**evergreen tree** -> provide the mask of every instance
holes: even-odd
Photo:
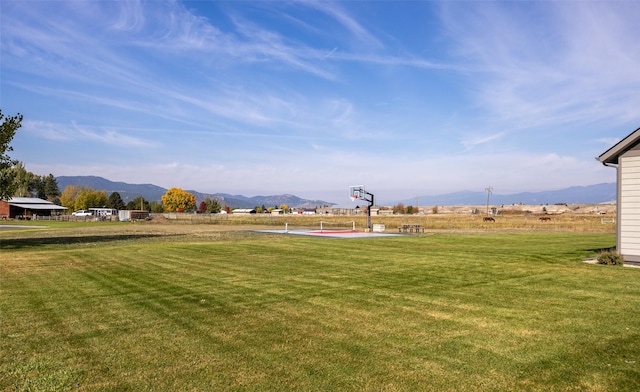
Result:
[[[153,213],[163,213],[164,211],[164,207],[162,203],[157,201],[150,201],[149,204],[150,211]]]
[[[122,199],[120,194],[117,192],[112,192],[109,196],[107,203],[107,207],[115,209],[118,210],[122,210],[126,208],[126,206]]]
[[[145,200],[143,196],[139,196],[127,203],[126,208],[130,210],[140,210],[149,211],[150,207],[149,202]]]
[[[222,207],[216,198],[213,198],[207,197],[204,202],[206,206],[205,211],[207,213],[218,213],[221,211]]]
[[[56,178],[51,174],[47,175],[49,176],[43,177],[45,198],[50,201],[52,201],[59,197],[61,194]]]
[[[38,198],[42,199],[46,199],[45,183],[44,180],[45,177],[41,176],[33,175],[33,178],[31,182],[31,195]]]

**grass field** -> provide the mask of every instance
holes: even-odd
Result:
[[[468,232],[480,231],[519,232],[548,232],[552,231],[561,232],[600,232],[615,233],[615,215],[604,216],[593,214],[532,215],[516,214],[506,214],[495,217],[495,222],[483,222],[484,214],[471,215],[467,214],[430,214],[428,215],[411,215],[371,216],[371,224],[384,224],[388,230],[393,231],[404,224],[419,224],[428,231],[454,230]],[[351,216],[295,215],[273,216],[269,214],[255,214],[248,216],[239,216],[212,214],[178,214],[174,222],[198,224],[198,223],[224,225],[242,225],[274,227],[283,229],[286,223],[291,227],[301,226],[319,228],[319,221],[336,222],[346,223],[354,220],[357,227],[362,228],[366,227],[366,216],[363,214]],[[548,217],[550,221],[540,221],[541,216]]]
[[[46,222],[48,228],[0,232],[0,390],[83,390],[207,390],[280,391],[284,390],[395,391],[423,390],[446,391],[510,390],[527,391],[640,391],[640,269],[585,264],[581,260],[615,244],[615,234],[590,230],[563,231],[552,227],[522,233],[495,229],[485,233],[463,233],[441,230],[426,235],[372,239],[333,239],[252,233],[242,226],[202,224],[148,223],[137,224]]]

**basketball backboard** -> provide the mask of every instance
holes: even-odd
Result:
[[[357,185],[355,186],[350,186],[349,191],[349,196],[353,202],[359,199],[365,199],[365,190],[363,185]]]

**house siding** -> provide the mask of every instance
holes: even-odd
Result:
[[[629,151],[620,158],[619,173],[619,189],[618,218],[619,222],[618,239],[618,250],[628,261],[640,261],[640,158],[639,151],[634,149]]]

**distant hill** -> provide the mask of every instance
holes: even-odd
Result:
[[[83,186],[97,190],[105,190],[108,195],[114,192],[118,192],[125,203],[141,196],[148,201],[161,201],[161,197],[167,192],[167,189],[151,184],[130,184],[122,182],[114,182],[98,176],[58,176],[56,179],[61,192],[67,185]],[[184,190],[191,193],[197,198],[198,203],[207,197],[216,198],[221,203],[233,208],[252,208],[258,206],[272,207],[286,204],[290,207],[312,208],[320,206],[330,205],[335,204],[320,200],[309,200],[300,198],[294,195],[287,194],[281,195],[261,196],[247,197],[240,195],[233,195],[221,193],[211,194],[186,189]]]
[[[576,186],[557,190],[537,192],[527,192],[511,194],[501,194],[493,193],[490,199],[490,203],[494,205],[527,204],[532,205],[550,204],[549,205],[562,203],[573,204],[594,204],[616,201],[616,183],[603,183],[589,186]],[[422,206],[436,205],[447,206],[480,205],[487,204],[487,192],[478,192],[465,191],[433,196],[418,196],[418,203]],[[415,198],[398,201],[406,205],[415,205],[417,199]],[[394,205],[398,203],[388,203]]]
[[[108,195],[114,192],[118,192],[125,203],[134,199],[142,195],[147,201],[161,201],[161,196],[165,194],[167,190],[158,186],[150,184],[130,184],[122,182],[114,182],[98,176],[60,176],[55,178],[61,191],[68,185],[82,186],[97,190],[105,190]]]
[[[527,204],[534,205],[567,203],[568,204],[592,204],[616,201],[616,183],[603,183],[589,186],[576,186],[557,190],[537,192],[527,192],[511,194],[492,193],[490,203],[494,205]],[[114,182],[98,176],[61,176],[56,178],[61,191],[68,185],[79,185],[98,190],[104,190],[109,194],[113,192],[118,192],[125,203],[140,196],[149,201],[160,201],[167,189],[151,184],[130,184],[122,182]],[[291,207],[305,207],[309,208],[336,204],[320,200],[306,200],[290,194],[248,197],[223,193],[209,194],[191,190],[185,190],[195,195],[199,203],[207,197],[217,198],[221,203],[234,208],[251,208],[257,206],[271,207],[286,204]],[[487,203],[487,192],[464,191],[433,196],[418,196],[418,203],[422,206],[438,205],[448,206],[483,205]],[[394,205],[400,203],[407,205],[415,205],[416,198],[382,202],[381,205]]]

